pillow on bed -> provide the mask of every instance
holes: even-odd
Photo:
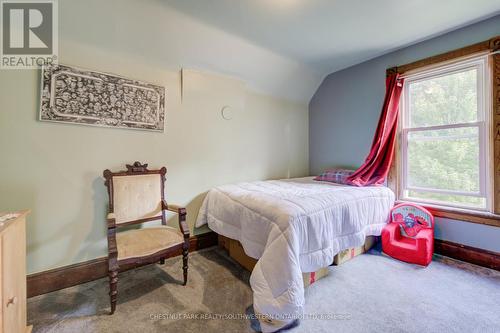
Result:
[[[332,170],[327,170],[318,176],[314,178],[314,180],[321,181],[331,182],[341,184],[346,184],[346,178],[353,174],[355,170],[343,169],[330,169]]]

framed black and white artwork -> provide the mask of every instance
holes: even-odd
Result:
[[[39,119],[43,121],[59,122],[106,127],[126,128],[147,130],[164,132],[165,115],[165,88],[160,86],[114,75],[86,70],[59,64],[46,66],[42,69],[41,88],[41,101]]]

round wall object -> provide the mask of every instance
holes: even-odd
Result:
[[[233,109],[229,106],[224,106],[221,110],[221,114],[223,119],[228,120],[229,120],[233,119],[234,113],[233,114]]]

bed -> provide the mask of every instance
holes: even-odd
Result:
[[[332,183],[314,181],[312,177],[293,179],[249,182],[215,187],[209,191],[202,204],[196,223],[197,228],[206,224],[216,233],[241,242],[246,255],[259,260],[251,274],[250,282],[254,295],[254,311],[265,318],[260,318],[262,332],[274,332],[302,316],[304,302],[303,272],[313,272],[332,263],[335,254],[345,249],[359,246],[364,243],[366,236],[380,234],[383,227],[388,222],[389,212],[394,203],[394,193],[386,187],[358,187],[339,185]]]

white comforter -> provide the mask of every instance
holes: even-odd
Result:
[[[335,254],[344,249],[362,245],[367,235],[380,235],[382,228],[387,222],[390,210],[394,203],[394,193],[386,187],[354,187],[314,181],[309,177],[284,180],[250,182],[217,187],[209,191],[203,203],[196,223],[197,227],[207,223],[212,230],[221,235],[240,241],[247,255],[259,259],[251,275],[250,282],[254,295],[254,308],[256,313],[267,315],[274,319],[273,323],[260,322],[263,332],[271,332],[277,330],[302,314],[304,302],[304,294],[302,272],[312,272],[331,264]]]

